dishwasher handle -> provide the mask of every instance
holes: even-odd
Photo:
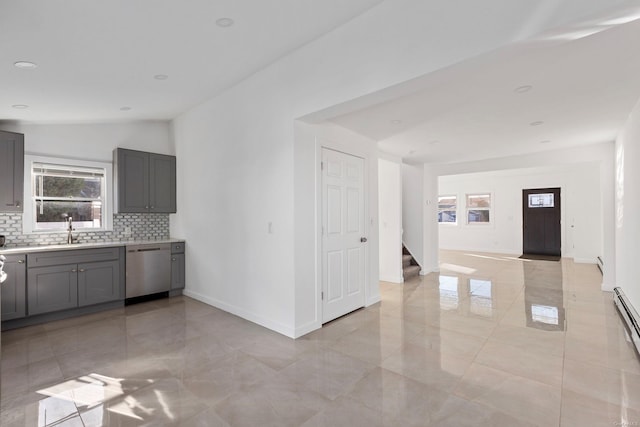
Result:
[[[164,248],[155,247],[153,248],[148,248],[134,249],[127,251],[130,252],[142,252],[155,251],[159,251],[163,249]]]

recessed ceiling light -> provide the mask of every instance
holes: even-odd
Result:
[[[552,142],[549,140],[543,140],[539,142],[542,144],[546,144]]]
[[[224,17],[226,18],[221,18],[216,20],[216,25],[223,28],[231,27],[234,23],[234,20],[230,18]]]
[[[395,120],[391,120],[391,123],[397,125],[402,123],[402,120],[397,120],[397,119]]]
[[[168,75],[160,74],[156,74],[158,75],[154,75],[154,79],[159,80],[164,80],[168,79]]]
[[[37,64],[32,62],[26,61],[18,61],[14,63],[14,66],[21,69],[32,69],[37,68]]]
[[[130,111],[132,108],[128,106],[124,106],[119,109],[122,111]]]
[[[535,121],[530,123],[530,126],[539,126],[543,124],[545,122],[541,121]]]
[[[28,105],[20,104],[15,104],[17,105],[12,105],[12,108],[17,109],[26,109],[30,107]]]
[[[530,85],[522,85],[524,86],[520,86],[514,89],[514,92],[519,93],[524,93],[529,91],[534,87]]]

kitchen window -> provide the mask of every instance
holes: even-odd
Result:
[[[442,195],[438,197],[438,222],[448,224],[457,224],[457,196],[453,195]]]
[[[466,202],[467,224],[491,224],[491,194],[487,193],[483,193],[481,194],[467,194],[466,198]]]
[[[29,187],[29,193],[25,200],[29,202],[25,209],[25,215],[23,226],[25,232],[57,232],[66,231],[68,217],[72,218],[74,230],[94,231],[111,229],[111,199],[109,195],[111,176],[111,164],[107,163],[27,156],[27,168]]]

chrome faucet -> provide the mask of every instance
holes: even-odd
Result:
[[[77,241],[77,238],[74,239],[72,233],[74,231],[73,227],[72,222],[73,221],[71,216],[68,216],[67,220],[68,224],[68,231],[67,240],[67,244],[71,244],[74,243],[74,240]]]

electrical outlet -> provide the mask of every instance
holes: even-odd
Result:
[[[126,226],[128,227],[125,227],[124,235],[127,236],[131,236],[132,234],[132,230],[130,226]]]

